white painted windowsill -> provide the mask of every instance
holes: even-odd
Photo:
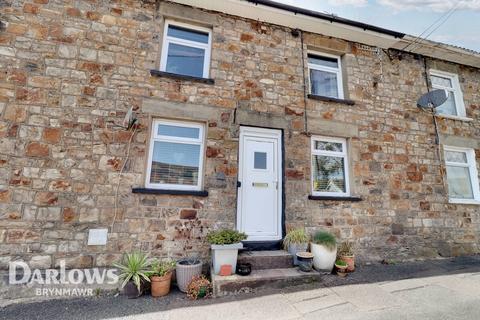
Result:
[[[456,120],[462,121],[469,122],[473,121],[475,119],[472,118],[460,116],[448,115],[440,114],[436,114],[435,116],[440,118]]]
[[[449,199],[449,203],[454,204],[467,204],[476,205],[480,205],[480,200],[466,199]]]

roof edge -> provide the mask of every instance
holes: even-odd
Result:
[[[395,37],[396,38],[402,38],[407,34],[399,32],[380,27],[344,18],[339,17],[332,14],[328,14],[284,4],[277,2],[269,0],[244,0],[257,5],[262,5],[274,8],[291,12],[295,14],[300,14],[332,22],[340,23],[346,25],[380,33]]]

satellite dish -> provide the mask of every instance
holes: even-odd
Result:
[[[417,106],[420,108],[436,108],[440,106],[444,103],[445,103],[448,98],[449,94],[447,90],[439,89],[437,89],[429,92],[421,96],[417,101]]]

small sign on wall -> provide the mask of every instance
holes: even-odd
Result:
[[[87,245],[106,245],[107,241],[107,239],[108,229],[90,229],[89,232]]]

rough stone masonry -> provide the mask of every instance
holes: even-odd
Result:
[[[449,204],[445,179],[445,167],[436,144],[432,115],[416,108],[416,99],[427,90],[425,67],[458,73],[469,121],[438,118],[442,141],[454,141],[475,146],[477,163],[480,159],[480,71],[474,68],[399,52],[391,52],[317,34],[304,33],[304,43],[287,28],[165,2],[122,0],[3,0],[0,4],[0,184],[0,268],[6,268],[9,261],[23,259],[33,267],[56,267],[62,258],[71,267],[109,266],[125,252],[138,249],[158,257],[209,256],[205,233],[214,228],[235,226],[237,166],[239,125],[250,125],[283,129],[285,151],[285,220],[287,226],[305,226],[309,232],[320,229],[330,230],[341,240],[350,239],[356,243],[358,255],[364,260],[393,259],[462,255],[479,252],[480,230],[480,207],[476,205]],[[206,122],[204,185],[208,197],[132,193],[132,187],[144,187],[148,147],[152,119],[165,117]],[[210,74],[214,84],[152,76],[150,70],[159,68],[164,16],[203,24],[212,27],[212,48]],[[352,193],[363,199],[359,202],[310,200],[310,135],[348,137]],[[307,48],[343,55],[345,94],[355,105],[309,99],[304,96],[304,70]],[[87,246],[88,229],[109,227],[107,246]],[[134,109],[140,121],[134,136],[120,126],[130,106]],[[126,160],[131,137],[130,158]]]

